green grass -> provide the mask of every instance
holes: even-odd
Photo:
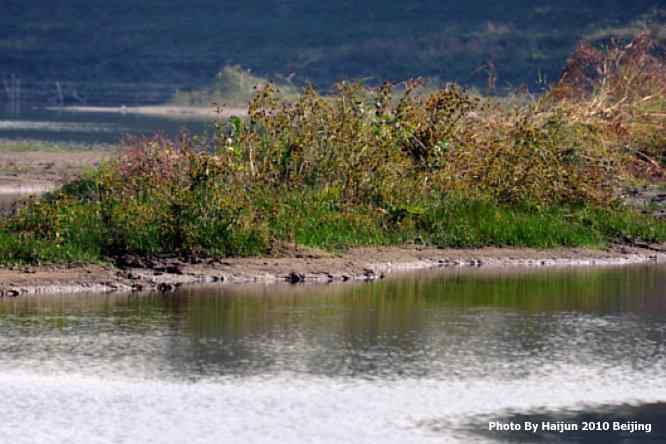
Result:
[[[0,230],[0,263],[7,265],[22,264],[40,264],[87,263],[92,263],[101,261],[103,257],[100,253],[99,249],[88,249],[83,245],[77,245],[75,241],[71,241],[64,243],[51,242],[51,241],[20,236],[4,230]]]
[[[427,214],[425,223],[430,236],[431,242],[439,246],[452,247],[481,247],[489,245],[519,247],[550,248],[560,246],[602,246],[606,239],[600,231],[588,228],[578,220],[580,209],[570,212],[560,208],[551,208],[540,211],[517,208],[501,208],[489,201],[477,200],[453,199],[436,206]]]
[[[507,207],[499,206],[487,200],[452,199],[438,205],[426,215],[426,225],[430,242],[438,246],[453,247],[481,247],[491,245],[500,246],[546,248],[563,247],[604,247],[610,242],[625,242],[633,240],[640,240],[646,242],[662,242],[666,240],[666,224],[633,209],[624,208],[610,209],[601,209],[584,206],[572,207],[552,207],[539,210],[526,207]]]
[[[423,212],[405,213],[398,217],[366,207],[344,208],[337,196],[324,192],[291,193],[267,200],[265,194],[254,202],[254,217],[251,225],[236,224],[228,218],[219,218],[212,224],[200,220],[202,202],[193,203],[191,208],[171,208],[172,214],[164,214],[151,220],[132,220],[119,216],[111,223],[98,204],[77,199],[87,194],[79,187],[69,187],[67,196],[59,195],[50,203],[45,202],[24,210],[19,218],[4,222],[0,232],[0,264],[35,264],[104,261],[126,253],[148,256],[156,255],[250,256],[271,254],[280,242],[338,252],[350,248],[364,246],[383,246],[416,243],[444,248],[513,247],[549,248],[560,247],[579,247],[602,248],[613,242],[641,241],[646,242],[666,242],[666,224],[631,209],[602,209],[586,207],[552,207],[544,209],[499,205],[487,199],[469,199],[462,197],[437,197],[425,202]],[[181,228],[188,231],[188,250],[173,230],[164,230],[166,221],[180,216]],[[143,210],[124,208],[129,215],[145,214]]]

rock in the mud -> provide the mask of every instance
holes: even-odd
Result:
[[[138,283],[134,283],[131,288],[133,292],[139,292],[144,290],[144,285]]]
[[[129,280],[140,280],[141,276],[130,271],[120,271],[116,273],[116,276]]]
[[[160,293],[165,294],[174,292],[176,289],[176,285],[169,283],[162,283],[158,284],[157,289]]]
[[[289,283],[293,284],[304,283],[305,281],[305,276],[303,273],[291,272],[286,278]]]
[[[152,263],[146,259],[139,257],[130,255],[126,255],[120,257],[116,259],[116,265],[121,268],[151,268]]]
[[[365,269],[363,272],[363,279],[367,281],[377,280],[377,275],[374,270],[370,269]]]
[[[183,271],[181,266],[177,264],[170,264],[163,268],[166,273],[173,274],[182,275]]]
[[[0,298],[6,297],[11,298],[19,297],[20,293],[19,291],[15,289],[10,288],[8,289],[0,289]]]

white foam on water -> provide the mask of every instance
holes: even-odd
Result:
[[[663,371],[637,371],[629,368],[601,369],[572,366],[557,366],[520,380],[457,380],[413,379],[382,381],[317,377],[297,374],[229,378],[192,383],[126,379],[114,377],[63,374],[45,376],[27,371],[15,370],[0,374],[0,442],[17,444],[64,443],[80,444],[114,443],[205,444],[212,443],[401,443],[482,442],[484,438],[463,437],[454,426],[467,424],[477,418],[512,412],[552,411],[593,406],[666,402],[666,376]],[[438,422],[448,425],[435,431],[423,424]]]

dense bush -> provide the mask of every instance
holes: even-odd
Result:
[[[219,140],[223,162],[245,182],[293,188],[314,187],[333,187],[340,190],[342,199],[354,203],[362,202],[401,205],[434,191],[490,196],[501,202],[529,202],[540,205],[587,202],[608,202],[619,170],[613,157],[594,130],[577,123],[570,113],[572,108],[546,105],[542,100],[509,109],[466,93],[456,86],[448,86],[425,95],[417,94],[419,82],[409,82],[400,97],[394,99],[391,85],[387,84],[377,91],[370,91],[356,84],[341,84],[333,97],[322,97],[310,88],[294,103],[277,100],[270,85],[261,91],[252,99],[248,121],[235,120],[231,128],[222,129]]]
[[[583,126],[594,129],[605,146],[609,146],[621,157],[625,167],[633,166],[639,174],[648,173],[662,175],[662,167],[666,158],[666,48],[659,46],[649,34],[643,33],[626,45],[613,41],[604,48],[596,48],[583,41],[569,60],[560,80],[546,97],[546,101],[567,110],[572,120]]]
[[[373,91],[358,84],[340,83],[334,95],[322,96],[310,87],[292,101],[282,98],[271,84],[259,89],[250,102],[247,119],[234,118],[219,122],[214,140],[205,141],[185,136],[175,142],[159,138],[131,141],[118,159],[45,199],[29,204],[3,223],[0,239],[0,261],[18,261],[164,254],[217,256],[267,254],[281,242],[324,248],[390,244],[412,241],[452,247],[499,245],[547,247],[601,244],[627,238],[655,241],[666,240],[666,225],[620,205],[617,191],[630,179],[643,180],[660,172],[666,138],[666,70],[645,35],[631,45],[602,51],[581,47],[572,58],[560,82],[549,93],[537,99],[508,101],[479,97],[453,85],[427,91],[419,81],[408,82],[398,90],[388,83]]]

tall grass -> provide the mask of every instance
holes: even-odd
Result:
[[[185,136],[176,141],[157,138],[130,142],[121,156],[87,177],[23,209],[1,224],[0,262],[84,259],[121,256],[125,254],[199,256],[259,255],[280,251],[280,244],[337,249],[363,245],[382,245],[416,242],[444,247],[519,246],[542,247],[569,246],[601,246],[613,241],[666,241],[666,224],[623,206],[617,191],[630,181],[654,179],[661,172],[665,146],[666,70],[646,35],[629,45],[600,51],[581,46],[571,59],[559,83],[540,99],[500,101],[468,93],[454,84],[424,93],[420,82],[412,81],[398,94],[389,82],[374,90],[358,84],[340,83],[335,93],[324,97],[310,86],[294,100],[287,100],[270,84],[258,89],[250,101],[247,119],[234,118],[218,123],[213,145]]]

